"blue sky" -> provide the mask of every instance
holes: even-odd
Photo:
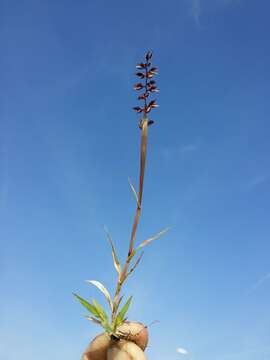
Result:
[[[155,63],[159,66],[160,108],[153,113],[156,123],[150,129],[142,215],[137,242],[168,226],[172,226],[170,232],[147,248],[142,263],[124,290],[125,296],[134,295],[134,302],[130,310],[130,318],[140,320],[148,324],[155,320],[160,322],[150,327],[149,359],[224,360],[270,360],[270,259],[269,228],[270,194],[269,143],[270,87],[269,2],[265,0],[175,0],[148,2],[89,0],[78,1],[2,0],[0,4],[1,81],[0,132],[0,274],[1,286],[0,309],[0,360],[40,360],[79,359],[84,347],[100,330],[83,318],[84,311],[70,294],[75,291],[86,297],[94,296],[103,301],[96,289],[85,283],[85,279],[97,279],[113,291],[116,278],[103,228],[104,223],[109,228],[122,261],[125,255],[135,206],[127,181],[129,175],[137,183],[138,173],[139,141],[138,118],[131,108],[137,103],[133,89],[135,66],[147,49],[153,49]],[[179,347],[186,349],[188,354],[176,353]]]

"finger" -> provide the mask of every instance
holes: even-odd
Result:
[[[146,326],[139,322],[131,321],[126,321],[117,328],[117,331],[124,336],[126,340],[134,342],[137,345],[144,351],[147,346],[148,342],[148,331]]]
[[[94,339],[87,348],[84,353],[81,360],[107,360],[107,351],[110,345],[111,341],[109,336],[107,333],[103,333],[94,338]]]
[[[147,359],[144,353],[141,348],[134,343],[134,342],[122,340],[118,340],[120,341],[116,341],[109,347],[107,360],[147,360]]]

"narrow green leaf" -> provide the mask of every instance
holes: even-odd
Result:
[[[73,293],[73,294],[78,301],[79,299],[79,301],[88,311],[94,315],[94,316],[99,317],[98,311],[96,310],[95,306],[94,306],[84,299],[75,293]]]
[[[128,277],[136,268],[139,264],[144,253],[142,252],[139,256],[134,265],[127,274]]]
[[[123,296],[120,297],[119,296],[115,303],[115,311],[116,313],[118,309],[121,302],[123,298]]]
[[[110,324],[106,321],[102,321],[90,316],[85,316],[87,320],[88,320],[103,327],[106,332],[111,333],[113,332]]]
[[[112,328],[108,322],[104,322],[101,324],[105,331],[109,333],[112,333],[113,332]]]
[[[95,308],[99,315],[99,317],[101,320],[101,325],[104,329],[106,332],[111,333],[112,331],[112,329],[109,323],[107,314],[106,313],[100,304],[94,299],[93,300],[93,304],[95,307]]]
[[[119,312],[116,319],[116,326],[120,325],[122,323],[125,316],[129,308],[130,304],[132,300],[132,295],[127,301]]]
[[[93,300],[93,304],[98,314],[98,316],[102,321],[103,322],[105,321],[106,322],[108,321],[108,317],[106,313],[100,304],[94,299]]]
[[[167,228],[166,228],[155,235],[146,240],[145,240],[138,246],[136,250],[137,250],[147,245],[151,242],[158,239],[159,238],[171,228],[169,227]]]
[[[117,256],[115,248],[113,243],[112,238],[109,232],[106,228],[105,226],[104,229],[106,233],[108,239],[112,249],[112,255],[115,268],[119,275],[120,277],[121,271],[121,266]]]
[[[92,280],[86,280],[86,282],[90,283],[95,286],[103,293],[107,300],[112,311],[113,308],[113,305],[110,295],[108,291],[103,284],[98,281]]]
[[[101,321],[93,317],[86,315],[85,314],[85,318],[90,321],[94,322],[96,324],[102,325]]]
[[[131,189],[136,200],[137,206],[140,207],[139,202],[138,196],[136,191],[132,183],[130,178],[128,176],[128,181]]]

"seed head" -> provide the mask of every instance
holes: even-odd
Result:
[[[143,113],[143,118],[148,118],[148,114],[150,113],[152,109],[157,108],[158,106],[156,99],[149,100],[149,96],[153,93],[158,93],[159,91],[156,85],[156,81],[152,78],[158,74],[158,68],[152,65],[151,61],[153,56],[153,52],[149,51],[145,54],[145,62],[140,62],[135,68],[141,70],[135,73],[135,75],[144,82],[140,82],[134,85],[134,90],[139,91],[143,90],[143,93],[138,96],[137,99],[143,101],[143,106],[136,106],[132,109],[138,113]],[[153,123],[153,120],[148,120],[149,125]]]

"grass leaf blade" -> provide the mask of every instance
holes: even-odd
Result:
[[[144,253],[142,252],[136,261],[134,265],[127,274],[128,277],[136,268],[139,264],[141,260]]]
[[[118,326],[122,323],[125,316],[128,310],[132,300],[132,296],[129,297],[129,298],[122,308],[119,312],[116,319],[116,326]]]
[[[105,321],[106,322],[108,321],[108,317],[106,313],[100,304],[94,299],[93,300],[93,304],[98,314],[98,316],[102,321],[103,322]]]
[[[137,193],[132,183],[130,178],[128,176],[128,181],[131,189],[133,193],[136,200],[137,206],[140,207],[139,200]]]
[[[90,321],[95,322],[93,323],[101,325],[101,321],[93,317],[86,315],[85,314],[85,318]]]
[[[111,325],[109,323],[108,317],[106,313],[100,304],[94,299],[93,300],[93,304],[99,315],[99,317],[101,320],[101,325],[105,330],[106,332],[111,333],[112,331]]]
[[[86,282],[90,283],[98,288],[103,294],[107,300],[112,311],[113,308],[113,305],[110,295],[108,291],[104,285],[98,281],[94,280],[86,280]]]
[[[119,275],[120,277],[121,271],[121,266],[116,253],[115,247],[113,243],[112,238],[110,234],[106,228],[104,226],[104,229],[106,233],[107,237],[112,249],[112,255],[115,268]]]
[[[166,228],[155,235],[146,240],[145,240],[136,248],[139,249],[147,245],[151,242],[158,239],[159,238],[164,234],[171,228],[169,227],[167,228]]]
[[[99,317],[99,315],[95,307],[96,306],[94,306],[84,299],[75,293],[73,293],[73,294],[78,301],[79,299],[79,301],[88,311],[94,315],[94,316]]]

